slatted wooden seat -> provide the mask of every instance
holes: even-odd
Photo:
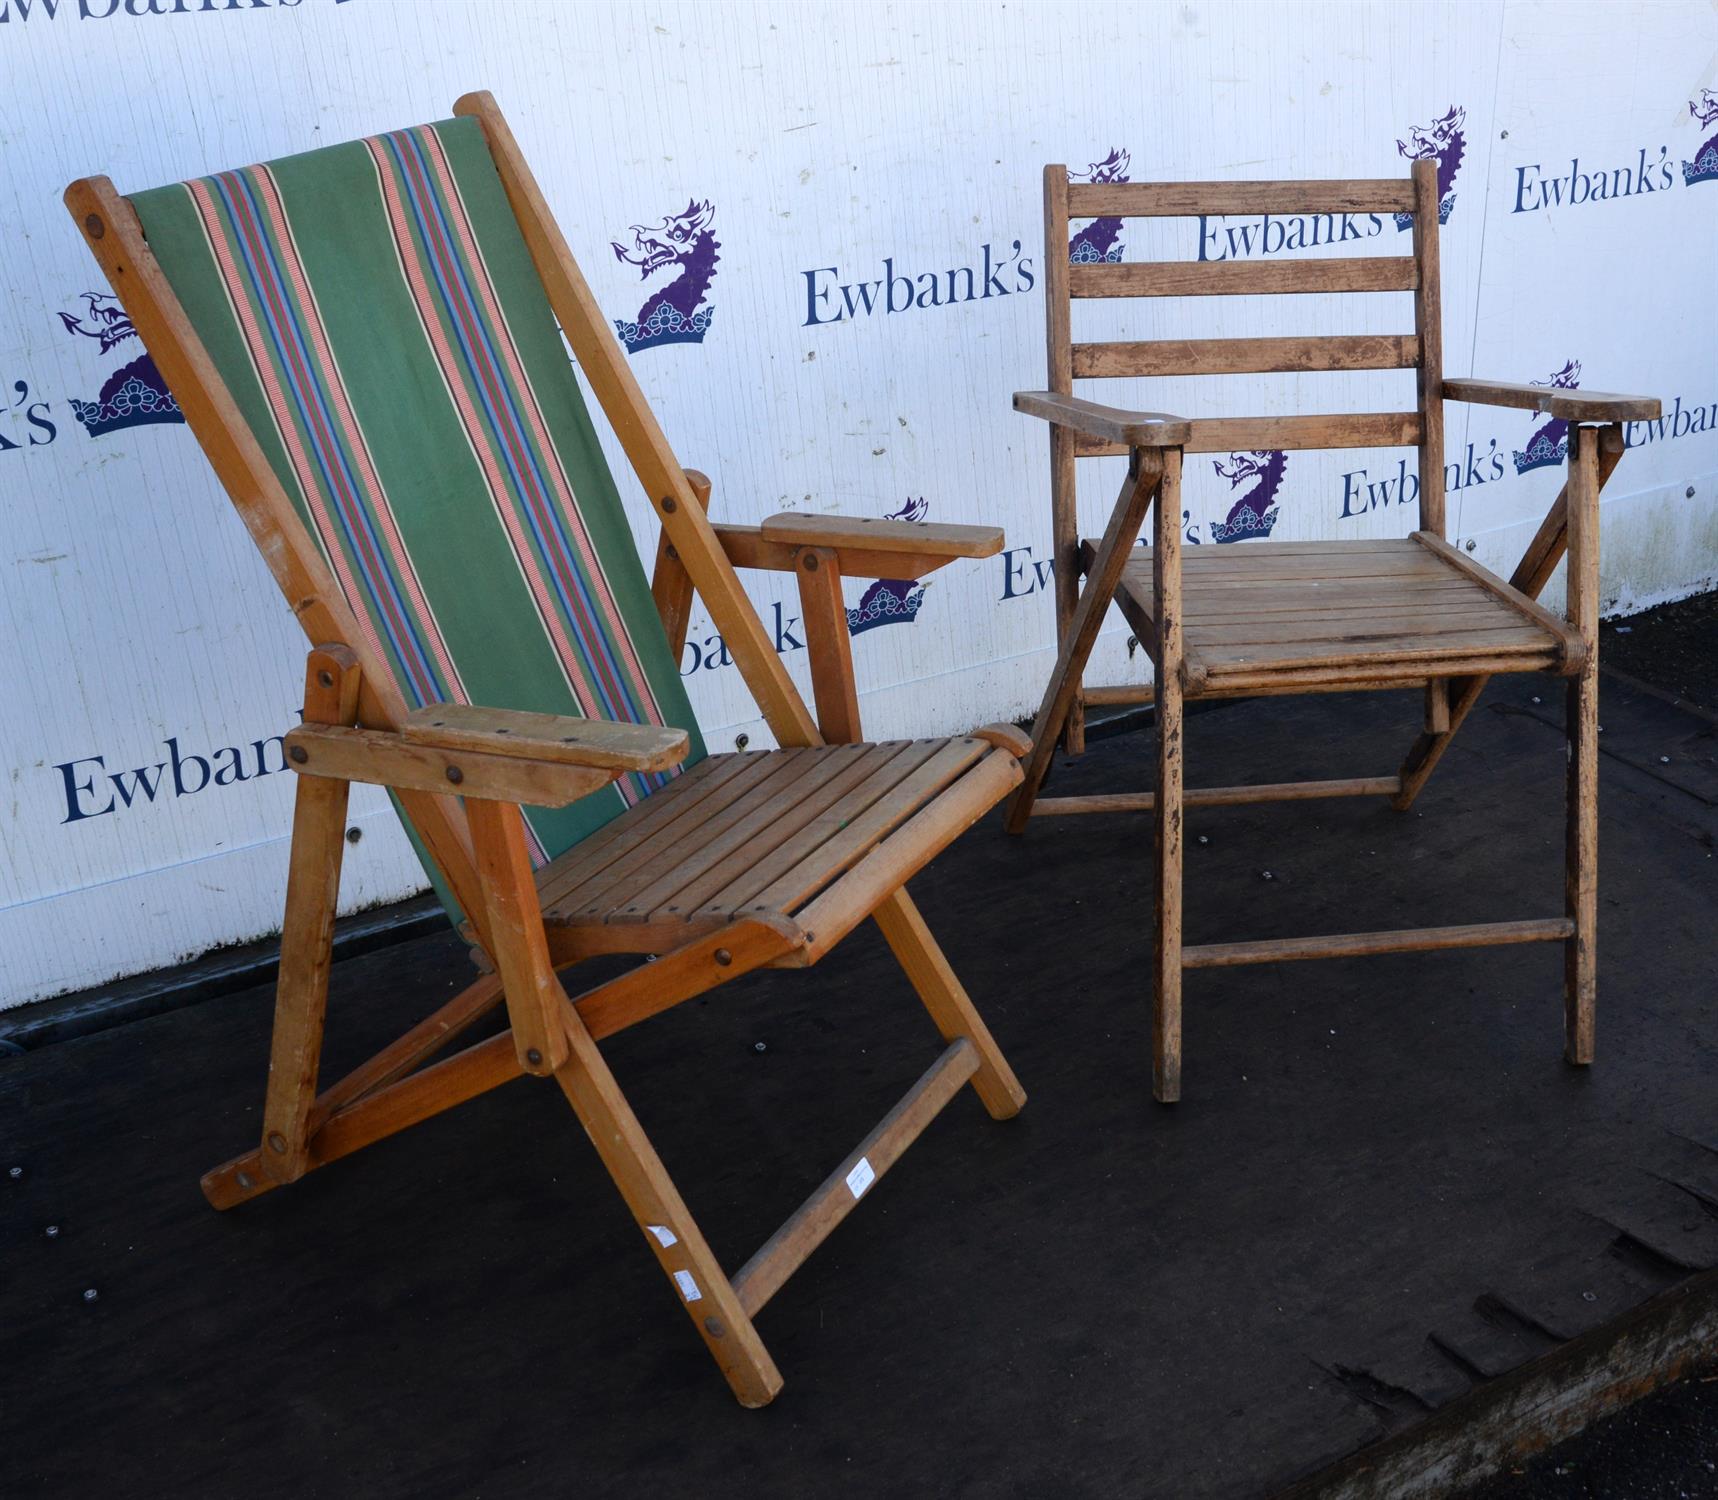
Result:
[[[1428,677],[1526,670],[1576,674],[1586,658],[1581,638],[1568,624],[1437,538],[1419,532],[1409,538],[1358,542],[1259,542],[1236,548],[1191,550],[1183,556],[1183,675],[1188,698],[1257,692],[1261,687],[1317,686],[1361,667],[1378,679],[1418,685]],[[1158,637],[1152,549],[1136,547],[1127,556],[1116,600],[1143,641]],[[1095,557],[1096,542],[1082,544]]]
[[[1286,959],[1533,941],[1561,941],[1565,950],[1565,1055],[1576,1064],[1592,1060],[1595,1006],[1598,531],[1598,493],[1625,450],[1622,422],[1656,417],[1657,399],[1444,377],[1440,319],[1439,198],[1434,164],[1420,160],[1407,179],[1311,182],[1071,183],[1062,165],[1044,169],[1048,390],[1015,393],[1015,409],[1050,422],[1050,478],[1058,657],[1034,724],[1035,745],[1005,824],[1019,834],[1033,815],[1153,811],[1155,820],[1154,1094],[1165,1103],[1180,1097],[1183,969]],[[1493,673],[1552,672],[1569,680],[1566,909],[1561,918],[1183,947],[1181,935],[1183,808],[1245,802],[1382,794],[1403,810],[1412,803]],[[1417,448],[1418,529],[1409,537],[1372,541],[1266,542],[1257,523],[1183,553],[1180,481],[1184,453],[1390,447]],[[1395,776],[1185,789],[1183,701],[1191,697],[1401,688],[1424,691],[1424,729]],[[1445,540],[1444,403],[1447,399],[1537,409],[1569,424],[1569,480],[1507,583]],[[1069,217],[1213,217],[1232,215],[1410,215],[1413,253],[1214,262],[1068,264]],[[1412,299],[1412,332],[1212,339],[1076,340],[1072,306],[1124,298],[1214,297],[1238,294],[1343,295],[1405,295]],[[1176,415],[1116,408],[1074,394],[1075,380],[1370,370],[1413,372],[1414,409],[1264,416]],[[1156,703],[1159,730],[1155,790],[1080,797],[1039,796],[1057,742],[1074,754],[1083,749],[1085,703]],[[1154,680],[1090,686],[1083,681],[1088,658],[1112,601],[1148,650]],[[1079,540],[1076,480],[1081,459],[1126,454],[1129,468],[1101,538]],[[1535,602],[1567,551],[1567,621]],[[1154,505],[1150,548],[1135,544]]]
[[[927,847],[907,826],[996,748],[983,738],[966,737],[713,755],[543,868],[537,879],[546,926],[575,930],[595,947],[652,952],[747,917],[794,918],[822,952],[832,931],[815,898],[879,845],[892,845],[912,868],[918,868],[947,838]]]

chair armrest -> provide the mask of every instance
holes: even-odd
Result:
[[[874,553],[900,553],[916,557],[933,554],[949,558],[986,558],[999,554],[1006,538],[1000,527],[926,523],[789,512],[770,516],[763,521],[758,533],[765,542],[794,547],[809,546]]]
[[[1540,412],[1561,420],[1576,422],[1614,422],[1656,419],[1662,413],[1659,398],[1463,378],[1444,379],[1443,394],[1446,399]]]
[[[1166,414],[1138,412],[1114,408],[1056,391],[1015,392],[1013,399],[1014,410],[1040,417],[1100,441],[1119,443],[1131,448],[1181,446],[1189,440],[1191,425],[1186,419]]]
[[[677,766],[689,752],[689,737],[683,729],[442,703],[428,705],[408,713],[400,725],[401,738],[415,744],[448,752],[471,752],[534,762],[627,772],[654,772]]]

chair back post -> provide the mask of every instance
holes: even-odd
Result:
[[[1413,250],[1418,269],[1414,297],[1415,330],[1418,341],[1417,398],[1423,427],[1419,452],[1419,528],[1445,538],[1445,458],[1442,380],[1441,304],[1439,252],[1439,194],[1435,161],[1423,158],[1413,163]]]
[[[1069,179],[1066,164],[1049,164],[1043,172],[1047,389],[1072,395],[1071,312],[1069,285]],[[1049,424],[1054,604],[1058,645],[1067,636],[1077,600],[1080,575],[1075,436],[1059,423]],[[1078,754],[1084,750],[1084,700],[1077,687],[1063,731],[1062,742],[1067,753]]]
[[[823,742],[812,715],[795,687],[651,409],[613,333],[579,269],[504,116],[488,90],[463,95],[454,105],[453,114],[477,118],[550,304],[576,358],[688,574],[710,613],[772,732],[782,746],[816,746]]]

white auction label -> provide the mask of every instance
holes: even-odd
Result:
[[[668,1248],[678,1243],[677,1237],[671,1229],[664,1225],[653,1225],[646,1226],[648,1231],[659,1243],[664,1248]]]
[[[688,1270],[676,1270],[673,1274],[676,1282],[682,1292],[685,1302],[690,1303],[701,1299],[701,1293],[693,1276]]]
[[[861,1157],[844,1179],[855,1200],[859,1199],[875,1180],[876,1174],[867,1158]]]

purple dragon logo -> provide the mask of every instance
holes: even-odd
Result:
[[[667,343],[702,343],[715,311],[705,303],[715,272],[720,245],[710,228],[715,208],[711,202],[692,199],[684,211],[668,217],[654,227],[631,225],[632,248],[611,241],[617,260],[639,268],[641,281],[665,269],[677,269],[675,278],[649,296],[633,321],[615,319],[616,330],[629,354]]]
[[[1124,250],[1119,240],[1123,220],[1115,217],[1097,218],[1072,236],[1069,243],[1069,261],[1075,264],[1119,263]],[[1071,182],[1104,183],[1126,183],[1129,179],[1130,153],[1118,147],[1101,161],[1091,164],[1085,173],[1069,172]]]
[[[1682,167],[1685,185],[1718,179],[1718,130],[1715,130],[1700,146],[1692,162],[1684,161]],[[1700,96],[1689,103],[1690,113],[1704,129],[1718,124],[1718,92],[1708,88],[1702,90]]]
[[[850,635],[855,636],[881,626],[900,623],[911,623],[919,612],[929,585],[908,579],[879,579],[870,585],[862,596],[858,606],[847,611]],[[925,520],[929,510],[928,502],[922,498],[908,500],[899,511],[886,515],[884,519],[918,523]]]
[[[1256,537],[1268,537],[1279,513],[1276,501],[1286,464],[1286,454],[1278,449],[1232,453],[1228,466],[1218,459],[1212,462],[1217,474],[1229,480],[1232,490],[1245,482],[1253,486],[1235,500],[1224,520],[1211,525],[1211,538],[1214,543],[1230,543]]]
[[[1439,195],[1439,223],[1447,223],[1455,201],[1453,185],[1465,154],[1465,110],[1452,106],[1446,115],[1435,120],[1426,128],[1410,127],[1410,141],[1396,140],[1399,155],[1411,160],[1432,159],[1437,162],[1437,183]],[[1394,216],[1399,230],[1408,230],[1412,224],[1412,214],[1398,213]]]
[[[77,419],[91,438],[138,425],[157,423],[184,423],[183,414],[148,353],[144,352],[108,377],[95,401],[69,398]],[[139,337],[132,323],[115,298],[105,293],[87,292],[82,295],[86,306],[83,319],[63,311],[58,314],[67,332],[96,340],[101,354],[106,355],[126,341]]]
[[[1543,467],[1562,464],[1567,455],[1567,421],[1551,417],[1535,429],[1524,450],[1513,451],[1513,460],[1518,475]],[[1570,359],[1561,370],[1552,374],[1547,380],[1531,382],[1536,385],[1559,389],[1578,389],[1581,372],[1581,363]]]

